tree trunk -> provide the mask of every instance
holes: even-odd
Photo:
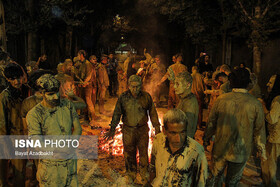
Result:
[[[257,44],[258,43],[254,43],[253,50],[253,72],[256,73],[257,77],[260,73],[261,65],[261,53],[260,49]]]
[[[65,40],[65,55],[69,57],[71,56],[72,46],[72,39],[73,31],[72,27],[67,27],[67,30]]]
[[[226,60],[225,61],[226,57],[226,38],[227,40],[226,34],[227,33],[223,32],[222,39],[222,64],[225,64]]]
[[[7,51],[7,41],[5,27],[4,9],[4,7],[2,1],[3,0],[0,0],[0,47],[5,51]]]
[[[33,60],[34,62],[34,60],[37,61],[37,57],[38,59],[36,52],[37,47],[36,43],[37,39],[37,34],[33,32],[29,32],[27,35],[28,39],[27,37],[27,60],[28,62]]]

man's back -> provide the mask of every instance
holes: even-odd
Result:
[[[222,95],[217,99],[210,113],[209,117],[208,124],[205,134],[206,139],[210,139],[211,135],[215,135],[215,138],[213,150],[213,155],[214,159],[224,158],[229,161],[234,162],[242,162],[247,160],[250,155],[253,144],[253,137],[261,139],[260,137],[264,135],[265,131],[264,124],[264,115],[261,103],[255,98],[248,93],[234,91]]]

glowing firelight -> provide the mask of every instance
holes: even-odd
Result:
[[[121,125],[123,124],[119,124],[116,129],[115,135],[113,139],[106,142],[104,140],[104,136],[106,132],[104,131],[101,132],[101,135],[99,143],[99,147],[100,147],[102,151],[105,151],[111,155],[116,156],[123,156],[123,145],[122,138]],[[153,139],[155,135],[155,131],[149,118],[148,125],[150,130],[149,131],[149,138],[148,151],[149,161],[150,159],[150,155],[151,155]],[[137,159],[139,162],[139,153],[137,153]],[[161,120],[159,120],[160,122],[161,125]]]

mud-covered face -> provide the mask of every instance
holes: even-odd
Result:
[[[23,77],[22,76],[18,78],[14,78],[8,79],[7,80],[11,85],[13,87],[17,89],[20,89],[22,85],[23,81]]]
[[[267,91],[270,92],[271,92],[274,85],[276,79],[276,75],[275,75],[271,76],[271,77],[268,83],[267,84]]]
[[[47,104],[51,106],[52,107],[59,106],[60,102],[60,93],[58,92],[44,92],[43,97],[43,98]]]
[[[188,88],[187,83],[188,82],[184,80],[181,78],[177,78],[176,76],[174,85],[175,93],[178,95],[180,95],[184,93]]]
[[[129,85],[129,89],[133,96],[136,97],[139,93],[141,90],[141,83],[139,82],[130,82]]]
[[[164,129],[164,133],[167,137],[169,144],[170,147],[173,152],[177,151],[178,150],[182,147],[187,136],[187,132],[186,125],[182,123],[167,123],[168,129]]]

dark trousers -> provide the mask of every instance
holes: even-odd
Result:
[[[109,88],[108,86],[110,96],[114,96],[117,95],[118,81],[117,74],[111,74],[113,75],[109,75],[109,84],[110,82]]]
[[[149,137],[148,133],[149,129],[148,125],[145,125],[141,127],[137,127],[135,128],[124,125],[122,130],[123,136],[124,153],[125,163],[127,175],[133,179],[133,181],[136,177],[137,171],[137,161],[136,156],[137,150],[138,148],[139,154],[139,158],[140,174],[143,180],[148,180],[148,149]]]

